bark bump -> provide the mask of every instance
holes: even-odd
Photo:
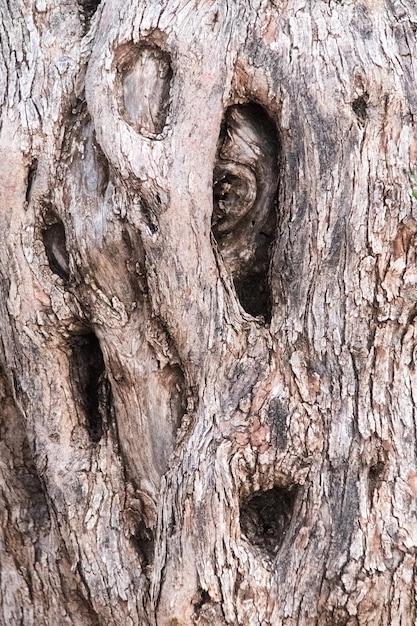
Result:
[[[226,113],[220,135],[213,182],[213,204],[212,231],[226,266],[232,276],[237,295],[244,310],[254,316],[261,316],[269,323],[271,316],[271,298],[268,274],[271,245],[274,239],[276,224],[276,195],[278,183],[278,166],[280,143],[276,127],[264,109],[259,105],[251,103],[229,107]]]
[[[121,87],[122,95],[122,114],[126,121],[140,133],[154,137],[160,134],[165,126],[169,108],[171,80],[173,75],[169,55],[158,47],[147,45],[140,48],[135,47],[122,51],[121,60],[122,83]]]

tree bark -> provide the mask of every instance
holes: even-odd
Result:
[[[416,581],[417,511],[416,347],[417,343],[417,202],[412,194],[417,172],[417,9],[413,0],[288,0],[240,2],[229,0],[78,0],[0,0],[0,106],[0,237],[0,622],[9,625],[167,625],[184,624],[412,626],[417,623]]]

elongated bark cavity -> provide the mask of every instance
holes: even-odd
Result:
[[[38,165],[37,159],[33,159],[33,160],[29,167],[27,175],[26,191],[25,198],[27,203],[29,203],[31,198],[32,188],[36,176]]]
[[[59,220],[58,220],[43,229],[42,234],[46,254],[51,271],[62,278],[65,282],[68,281],[70,275],[69,262],[69,257],[66,242],[66,237],[64,224]]]
[[[104,429],[108,427],[112,411],[112,398],[111,389],[106,374],[103,356],[98,339],[94,333],[91,331],[82,335],[76,335],[71,338],[71,362],[70,373],[74,391],[76,403],[80,408],[88,432],[92,442],[96,443],[101,439]]]
[[[271,248],[275,236],[276,222],[276,197],[279,175],[280,142],[276,127],[266,112],[260,105],[251,103],[229,107],[226,112],[220,134],[213,183],[213,207],[212,230],[225,264],[233,280],[239,301],[245,311],[254,316],[262,316],[269,323],[271,316],[271,296],[268,276]]]

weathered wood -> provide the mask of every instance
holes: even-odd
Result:
[[[204,624],[278,625],[413,625],[417,622],[416,575],[417,449],[415,359],[417,203],[411,193],[417,168],[415,119],[417,114],[417,9],[413,1],[259,0],[250,3],[227,0],[115,0],[89,1],[0,0],[0,163],[0,616],[3,624],[145,625]]]

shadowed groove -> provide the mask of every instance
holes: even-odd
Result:
[[[55,274],[62,278],[65,282],[69,280],[70,273],[69,266],[69,257],[66,244],[66,237],[64,224],[60,221],[57,222],[46,227],[42,232],[42,236],[46,254],[51,271]]]
[[[31,199],[32,191],[33,184],[36,177],[38,165],[38,163],[36,159],[34,159],[31,164],[28,170],[27,179],[27,184],[25,198],[27,203],[29,203]]]
[[[98,339],[94,333],[91,331],[85,334],[72,336],[72,346],[70,364],[70,372],[75,394],[76,400],[85,416],[86,426],[91,440],[96,443],[100,440],[110,420],[113,405],[110,385],[106,375],[103,356]]]
[[[275,238],[276,220],[276,204],[281,146],[276,126],[263,108],[259,104],[250,103],[229,107],[226,112],[220,133],[217,156],[213,176],[213,202],[212,231],[225,264],[233,280],[237,296],[243,309],[252,316],[261,316],[267,324],[271,318],[272,301],[268,274],[272,244]]]

